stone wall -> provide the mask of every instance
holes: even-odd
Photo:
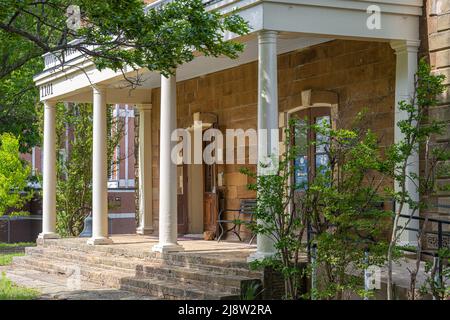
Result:
[[[440,98],[440,102],[438,106],[432,108],[430,115],[431,119],[443,120],[447,122],[447,128],[443,135],[438,136],[433,139],[432,143],[449,148],[450,140],[450,0],[427,0],[425,3],[425,13],[422,19],[421,28],[421,50],[420,55],[429,61],[433,71],[446,77],[445,84],[447,85],[447,89]],[[442,191],[437,194],[437,197],[430,199],[432,207],[427,211],[428,215],[437,218],[444,218],[448,219],[450,212],[450,191]],[[444,175],[437,175],[438,185],[442,186],[450,184],[450,176]],[[427,247],[433,248],[436,244],[437,238],[429,234],[427,241]],[[439,166],[449,166],[450,163],[440,163]],[[443,240],[448,244],[449,238]],[[424,170],[424,166],[422,162],[422,170]]]
[[[279,106],[280,112],[302,105],[301,92],[308,89],[333,91],[338,94],[340,125],[348,125],[355,114],[364,108],[368,108],[371,121],[370,127],[377,133],[383,146],[393,143],[393,110],[395,98],[395,55],[388,43],[337,40],[310,47],[306,49],[283,54],[278,57]],[[177,103],[178,127],[192,126],[193,112],[209,112],[218,115],[219,129],[224,130],[228,128],[256,129],[257,113],[257,103],[258,69],[256,61],[244,65],[177,83]],[[218,168],[219,172],[223,170],[226,188],[225,195],[226,208],[238,208],[240,198],[255,198],[254,193],[247,190],[248,178],[239,173],[240,165],[225,165]],[[159,171],[159,128],[160,90],[156,89],[152,92],[153,116],[153,189],[155,229],[158,225]]]

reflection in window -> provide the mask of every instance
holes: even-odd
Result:
[[[320,133],[316,133],[316,143],[315,158],[316,172],[319,171],[324,175],[329,165],[329,160],[326,151],[329,144],[329,137],[324,135]],[[323,127],[330,127],[330,117],[328,116],[316,117],[316,125]]]
[[[308,186],[308,153],[307,124],[306,120],[299,120],[295,129],[294,143],[299,149],[299,153],[294,162],[294,172],[295,178],[294,182],[296,186],[298,186],[297,190],[305,190]]]

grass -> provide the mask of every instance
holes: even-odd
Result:
[[[22,256],[25,254],[23,253],[11,253],[7,254],[0,254],[0,266],[5,266],[11,264],[13,257],[18,256]]]
[[[3,271],[0,278],[0,300],[29,300],[37,298],[40,295],[39,291],[32,289],[19,286],[15,284],[9,279],[8,279]],[[6,254],[0,254],[0,266],[5,266],[11,264],[13,257],[18,256],[23,256],[25,253],[8,253]],[[10,248],[26,246],[34,246],[34,243],[23,243],[0,243],[0,248]]]
[[[17,247],[32,246],[36,246],[36,243],[32,242],[28,242],[10,243],[6,243],[0,242],[0,249],[3,248],[12,248]]]
[[[0,251],[0,266],[5,266],[11,264],[12,260],[14,256],[21,256],[25,254],[23,253],[18,252],[6,253],[1,253]],[[35,246],[36,244],[32,242],[21,242],[17,243],[0,243],[0,250],[2,249],[6,249],[19,247],[30,246]]]
[[[0,300],[29,300],[37,298],[39,296],[39,292],[36,290],[22,287],[18,286],[8,279],[3,272],[0,279]]]

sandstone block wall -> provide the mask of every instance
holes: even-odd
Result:
[[[393,110],[395,98],[395,55],[388,43],[335,40],[302,50],[286,53],[278,57],[279,111],[285,111],[301,105],[301,92],[305,90],[329,90],[337,93],[339,97],[339,114],[341,126],[348,125],[356,113],[367,107],[371,119],[370,128],[378,134],[382,145],[386,146],[393,142]],[[257,113],[257,61],[244,65],[177,83],[178,127],[188,127],[192,124],[194,112],[208,112],[217,115],[220,129],[224,131],[228,128],[256,129]],[[223,171],[226,186],[225,195],[226,208],[238,208],[240,199],[256,197],[253,193],[247,190],[248,178],[239,173],[240,164],[218,166],[218,172]],[[160,89],[155,89],[152,94],[153,114],[152,120],[153,136],[153,190],[154,227],[158,227],[159,187],[159,131]]]

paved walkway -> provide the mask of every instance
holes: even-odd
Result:
[[[50,274],[28,269],[7,266],[5,267],[0,267],[0,273],[5,272],[6,276],[17,285],[38,290],[42,294],[38,299],[45,300],[155,300],[158,298],[138,294],[122,290],[104,288],[97,284],[82,281],[81,283],[72,283],[70,279],[61,275]]]

